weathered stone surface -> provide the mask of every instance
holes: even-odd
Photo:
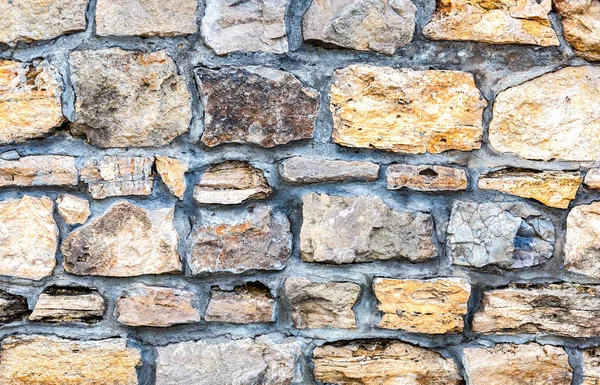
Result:
[[[40,295],[33,311],[29,317],[30,321],[52,322],[56,323],[63,322],[77,322],[94,323],[102,320],[106,307],[104,299],[96,289],[81,287],[68,287],[50,286]]]
[[[138,385],[136,366],[141,365],[141,356],[139,350],[126,347],[126,340],[117,338],[93,341],[79,341],[64,339],[52,336],[30,335],[18,335],[6,337],[2,342],[0,366],[0,384],[23,385],[105,385],[109,384],[130,385]]]
[[[99,0],[96,6],[96,33],[101,36],[126,36],[130,35],[145,36],[171,36],[197,33],[197,27],[195,13],[198,4],[196,0],[173,0],[166,2],[159,0],[127,0],[123,1]]]
[[[61,97],[62,91],[60,77],[57,69],[46,61],[31,63],[23,63],[14,61],[0,60],[0,144],[24,142],[29,139],[40,138],[53,132],[55,128],[61,125],[64,120],[61,104]],[[2,2],[1,8],[7,2]],[[0,26],[0,35],[3,29]]]
[[[572,380],[572,370],[569,364],[567,354],[563,348],[546,345],[541,345],[533,343],[523,345],[507,344],[500,344],[490,348],[464,348],[464,362],[466,374],[471,385],[520,385],[524,384],[539,385],[570,385]]]
[[[59,214],[60,214],[67,224],[71,225],[84,224],[91,214],[90,205],[89,201],[70,194],[63,194],[58,197],[56,201]]]
[[[285,20],[287,1],[283,0],[257,0],[242,2],[232,2],[225,0],[207,0],[206,9],[201,25],[203,41],[219,55],[237,51],[256,52],[266,52],[281,54],[288,51],[288,45]]]
[[[286,216],[280,213],[273,213],[269,207],[261,205],[250,209],[244,214],[234,214],[232,218],[225,215],[209,218],[193,231],[188,240],[189,246],[188,263],[193,274],[217,272],[225,272],[240,273],[250,270],[279,270],[283,269],[291,253],[292,243],[292,235],[290,231],[290,223]]]
[[[401,212],[390,209],[378,196],[341,197],[311,193],[303,196],[303,220],[300,237],[300,248],[303,262],[320,262],[337,264],[392,259],[407,259],[413,262],[421,262],[437,256],[437,251],[433,241],[433,222],[430,215],[418,212]]]
[[[584,183],[588,189],[600,189],[600,168],[592,168],[587,171],[583,184]]]
[[[103,215],[70,233],[64,240],[61,248],[64,259],[63,266],[68,273],[80,275],[94,275],[120,277],[180,272],[182,267],[178,251],[178,234],[173,224],[174,208],[147,210],[123,200],[110,206]]]
[[[477,88],[472,74],[464,72],[431,70],[421,71],[364,65],[352,65],[335,72],[330,95],[331,100],[330,107],[333,117],[334,126],[332,137],[335,142],[343,146],[363,148],[373,148],[402,153],[438,153],[450,150],[458,150],[467,151],[480,148],[483,131],[482,124],[482,113],[487,103]]]
[[[300,329],[311,328],[323,328],[327,327],[349,329],[356,329],[355,313],[352,309],[358,299],[361,290],[358,284],[350,282],[319,282],[304,278],[288,278],[285,282],[285,294],[292,310],[292,315],[295,327]]]
[[[152,167],[154,163],[154,157],[105,156],[101,158],[93,158],[85,160],[80,170],[82,181],[88,184],[88,190],[94,199],[103,199],[108,197],[134,195],[142,196],[151,195],[154,181],[154,176],[152,172]]]
[[[194,308],[192,303],[195,299],[194,293],[187,291],[174,289],[163,287],[150,287],[139,284],[134,287],[125,291],[116,301],[115,310],[115,314],[118,322],[130,326],[168,327],[172,325],[200,322],[200,317],[198,311]]]
[[[294,380],[301,380],[296,373],[296,360],[301,353],[299,344],[294,339],[290,338],[279,341],[265,336],[261,336],[254,339],[224,340],[225,339],[195,341],[177,343],[157,348],[158,355],[157,360],[156,383],[162,385],[220,385],[243,384],[279,385],[288,385],[299,383]]]
[[[143,147],[167,145],[177,137],[187,132],[191,118],[190,96],[184,77],[178,75],[175,63],[164,51],[148,53],[126,51],[116,48],[96,51],[76,51],[71,54],[69,60],[76,99],[76,120],[71,126],[71,132],[75,135],[84,135],[92,145],[104,148],[111,147]]]
[[[205,321],[235,323],[239,324],[258,323],[268,323],[274,321],[274,311],[275,301],[269,289],[264,285],[257,283],[250,283],[242,286],[238,286],[229,292],[216,287],[211,288],[210,300],[205,315]]]
[[[600,278],[600,202],[593,202],[588,205],[582,205],[574,207],[570,212],[567,218],[564,263],[565,270],[571,272],[585,275],[591,277]]]
[[[22,321],[30,313],[28,306],[27,299],[23,296],[12,294],[3,290],[0,290],[0,324],[4,324],[12,322]]]
[[[179,159],[160,156],[156,156],[155,163],[157,171],[161,178],[172,194],[182,200],[187,187],[187,184],[185,178],[185,174],[188,170],[188,163]]]
[[[247,162],[239,161],[229,161],[208,167],[204,172],[194,190],[194,198],[198,203],[209,204],[223,204],[228,205],[241,203],[247,200],[263,199],[267,197],[271,194],[272,190],[265,178],[262,170],[251,165]]]
[[[545,171],[534,171],[506,169],[481,176],[478,182],[478,188],[485,190],[495,190],[525,198],[532,198],[550,207],[566,209],[575,197],[583,179],[579,172]]]
[[[439,278],[427,280],[375,278],[373,285],[373,289],[379,302],[378,308],[382,313],[382,318],[378,327],[389,329],[399,329],[419,333],[434,334],[461,333],[464,328],[464,318],[467,313],[471,287],[467,280],[459,278]]]
[[[65,186],[69,185],[73,186],[78,184],[79,176],[75,163],[75,158],[70,156],[52,155],[37,155],[23,157],[18,160],[6,160],[0,159],[0,187],[11,186]]]
[[[528,205],[518,202],[491,202],[481,203],[461,201],[455,201],[453,207],[447,231],[447,247],[454,264],[466,266],[481,267],[488,265],[496,265],[502,268],[511,269],[534,266],[544,262],[552,257],[555,243],[555,233],[552,221],[539,211]]]
[[[549,73],[499,93],[494,103],[493,116],[489,129],[489,141],[494,150],[501,152],[511,152],[527,159],[543,160],[558,159],[570,161],[587,161],[600,160],[600,67],[580,66],[564,68],[555,72]]]
[[[287,72],[265,67],[230,67],[217,70],[198,68],[196,73],[202,96],[204,107],[205,129],[201,139],[204,144],[210,147],[225,143],[252,143],[267,147],[272,147],[297,140],[312,138],[313,131],[319,105],[319,96],[314,90],[304,86],[297,78]]]
[[[505,289],[497,289],[484,292],[481,308],[474,315],[472,328],[475,333],[484,334],[500,333],[505,334],[531,334],[540,333],[576,337],[588,337],[597,336],[600,332],[600,327],[597,320],[600,315],[600,291],[598,286],[569,284],[551,284],[547,285],[512,285]]]
[[[337,0],[324,2],[317,0],[312,2],[303,19],[302,29],[304,40],[309,41],[317,41],[327,44],[364,51],[374,51],[392,56],[397,49],[410,43],[413,37],[415,26],[416,6],[409,0],[394,0],[390,1],[378,0]]]
[[[581,1],[563,0],[554,0],[555,8],[560,15],[562,24],[564,37],[575,51],[576,55],[580,56],[590,61],[600,61],[600,2],[597,0],[585,0]]]
[[[279,173],[284,180],[289,183],[298,184],[318,183],[327,182],[342,182],[355,180],[362,181],[377,181],[380,168],[378,164],[370,162],[358,161],[329,160],[325,159],[304,157],[299,156],[290,158],[285,160],[279,164]]]
[[[419,191],[441,191],[445,190],[452,191],[465,190],[469,184],[465,170],[460,168],[432,165],[422,165],[392,164],[387,168],[386,175],[387,188],[391,190],[406,188]]]
[[[437,40],[473,41],[495,44],[527,44],[543,46],[559,46],[560,44],[548,16],[552,9],[552,0],[544,0],[540,2],[534,0],[520,0],[514,1],[502,0],[491,3],[484,0],[438,0],[436,9],[430,22],[425,26],[423,33],[428,39]]]
[[[600,350],[597,348],[583,350],[582,354],[584,369],[582,385],[596,385],[600,384]]]
[[[37,198],[28,196],[18,199],[0,201],[0,275],[5,275],[38,280],[51,275],[56,263],[55,255],[58,247],[58,239],[59,231],[53,217],[53,201],[47,197]]]
[[[405,343],[389,340],[391,341],[355,341],[344,344],[329,344],[315,348],[313,355],[315,379],[324,383],[344,385],[374,385],[383,384],[422,385],[460,385],[464,383],[455,364],[451,359],[443,357],[437,352]]]
[[[0,42],[13,45],[19,42],[30,42],[38,40],[50,40],[64,34],[85,30],[86,26],[86,15],[87,0],[49,0],[41,2],[37,0],[22,0],[18,1],[0,1]]]

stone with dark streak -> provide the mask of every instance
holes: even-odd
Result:
[[[21,321],[29,314],[29,310],[26,297],[13,294],[0,289],[0,323],[5,324],[7,323]]]
[[[40,295],[33,311],[29,318],[32,321],[50,322],[54,323],[65,322],[75,322],[94,323],[102,320],[105,310],[105,300],[96,289],[84,287],[70,287],[50,286]]]

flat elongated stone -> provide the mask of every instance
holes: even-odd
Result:
[[[4,324],[12,322],[16,322],[24,320],[30,312],[28,307],[28,303],[25,297],[7,292],[3,290],[0,290],[0,324]]]
[[[527,159],[543,160],[558,159],[570,161],[589,161],[600,160],[600,67],[586,66],[564,68],[547,74],[500,92],[494,101],[493,117],[489,127],[489,142],[493,149],[499,152],[511,152]]]
[[[306,262],[320,262],[336,264],[394,259],[407,259],[412,262],[421,262],[435,257],[437,253],[433,240],[433,222],[430,215],[418,212],[401,212],[390,209],[378,196],[341,197],[311,193],[303,196],[303,220],[300,237],[300,248],[302,260]]]
[[[324,2],[316,0],[312,2],[303,19],[302,29],[304,40],[309,41],[317,41],[327,44],[364,51],[374,51],[392,56],[397,49],[410,43],[413,37],[415,26],[416,6],[409,0],[393,0],[388,2],[383,0],[336,0]]]
[[[84,224],[91,214],[90,205],[89,201],[70,194],[63,194],[58,197],[56,201],[59,213],[68,225]]]
[[[233,290],[229,291],[214,287],[211,290],[209,303],[206,312],[205,317],[205,321],[234,323],[238,324],[259,323],[269,323],[274,321],[274,311],[275,301],[269,289],[264,285],[257,283],[252,283],[241,286],[237,286]]]
[[[462,332],[464,328],[464,319],[467,313],[471,287],[467,280],[458,278],[438,278],[429,280],[397,279],[376,278],[372,286],[379,303],[378,308],[382,313],[382,318],[378,327],[389,329],[399,329],[418,333],[435,334],[458,333]]]
[[[288,44],[285,21],[287,1],[283,0],[257,0],[242,2],[233,2],[225,0],[207,0],[204,17],[202,18],[201,31],[204,42],[219,55],[237,51],[256,52],[266,52],[281,54],[288,51]]]
[[[162,287],[150,287],[139,284],[134,287],[125,291],[116,301],[115,310],[115,314],[118,322],[130,326],[170,327],[174,325],[199,322],[200,318],[199,314],[192,303],[195,299],[193,292]]]
[[[552,257],[555,243],[555,231],[551,220],[542,213],[531,206],[518,202],[492,202],[480,203],[455,200],[447,230],[447,248],[454,264],[466,266],[481,267],[488,265],[496,265],[502,268],[513,269],[539,265]]]
[[[60,186],[77,185],[79,180],[79,174],[75,164],[75,157],[56,155],[37,155],[23,157],[18,160],[4,160],[0,159],[0,187],[11,186]]]
[[[426,37],[433,40],[473,41],[495,44],[526,44],[544,46],[559,46],[560,44],[548,16],[552,9],[552,0],[544,0],[540,2],[534,0],[519,0],[515,1],[501,0],[492,3],[484,0],[438,0],[436,9],[431,20],[425,27],[423,32]]]
[[[481,306],[474,316],[472,328],[475,333],[484,334],[534,334],[539,333],[575,337],[591,337],[600,334],[600,329],[597,320],[600,315],[600,291],[597,286],[569,284],[550,284],[548,285],[513,285],[508,288],[492,290],[484,292]]]
[[[565,270],[571,272],[581,274],[595,278],[600,278],[600,202],[593,202],[588,205],[582,205],[574,207],[570,212],[567,218],[564,263]]]
[[[523,345],[509,344],[500,344],[490,348],[464,348],[464,363],[466,374],[471,385],[520,385],[524,384],[541,385],[570,385],[572,380],[572,370],[569,363],[567,354],[563,348],[547,345],[541,345],[533,343]]]
[[[507,169],[494,172],[481,176],[478,182],[478,188],[485,190],[495,190],[525,198],[532,198],[548,206],[563,209],[568,208],[569,204],[575,197],[583,179],[579,172],[543,171],[532,171]]]
[[[292,309],[292,315],[295,327],[300,329],[311,328],[323,328],[327,327],[349,329],[356,329],[355,313],[352,308],[358,299],[361,290],[358,284],[350,282],[319,282],[304,278],[288,278],[285,282],[285,295]]]
[[[573,1],[571,0],[553,0],[556,11],[560,14],[562,24],[564,37],[574,50],[576,55],[580,56],[590,61],[600,61],[600,1],[596,0]]]
[[[333,116],[333,131],[332,138],[334,142],[346,147],[371,148],[403,153],[438,153],[450,150],[468,151],[480,148],[483,131],[482,122],[482,113],[487,103],[477,88],[472,74],[458,71],[441,71],[437,70],[421,71],[364,65],[352,65],[335,72],[330,95],[330,109]]]
[[[261,336],[254,339],[248,338],[236,340],[227,340],[223,339],[194,341],[177,343],[157,348],[158,355],[156,365],[156,383],[163,385],[221,385],[244,384],[279,385],[289,385],[299,383],[300,379],[296,373],[296,362],[301,353],[299,344],[293,339],[275,340],[265,336]]]
[[[587,171],[583,184],[584,183],[588,189],[600,189],[600,168],[592,168]]]
[[[179,236],[173,224],[174,208],[148,210],[124,201],[120,201],[110,206],[104,214],[70,233],[64,240],[61,248],[64,259],[63,266],[68,273],[80,275],[93,275],[119,277],[181,272],[182,267],[178,251]]]
[[[211,166],[205,170],[201,177],[199,182],[194,189],[194,198],[198,203],[209,204],[238,204],[248,200],[263,199],[267,197],[271,194],[272,190],[265,178],[262,170],[251,165],[247,162],[235,161],[230,161]]]
[[[7,337],[2,341],[0,367],[0,384],[25,385],[102,385],[110,384],[129,385],[138,385],[136,366],[141,365],[141,355],[138,350],[126,347],[126,340],[117,338],[93,341],[79,341],[64,339],[52,336],[30,335],[18,335]]]
[[[13,45],[19,42],[30,42],[38,40],[50,40],[64,34],[86,30],[86,16],[87,0],[50,0],[42,2],[38,0],[21,0],[19,1],[0,1],[0,42]]]
[[[464,383],[455,364],[451,359],[443,357],[435,351],[392,340],[384,341],[367,341],[328,344],[314,349],[313,356],[315,380],[325,383],[344,385],[361,385],[394,384],[417,385],[421,384],[434,385],[459,385]]]
[[[582,385],[598,385],[600,382],[600,350],[597,348],[590,348],[592,349],[587,349],[582,352],[582,355],[584,367]]]
[[[57,69],[46,61],[31,63],[23,63],[14,61],[0,60],[0,144],[17,143],[25,142],[29,139],[38,138],[48,135],[64,122],[61,105],[62,83]],[[2,2],[1,8],[7,2]],[[0,26],[0,31],[4,30]]]
[[[465,170],[460,168],[432,165],[421,165],[393,164],[387,167],[386,177],[387,188],[391,190],[406,188],[419,191],[441,191],[446,190],[451,191],[466,190],[468,185],[467,176]]]
[[[152,168],[154,161],[154,157],[105,156],[107,157],[86,159],[83,164],[80,170],[82,181],[88,184],[88,190],[94,199],[103,199],[108,197],[134,195],[143,196],[152,194],[154,179]]]
[[[51,322],[55,323],[66,322],[79,322],[92,323],[102,321],[106,306],[105,301],[96,289],[81,287],[68,287],[52,286],[44,290],[37,301],[34,309],[28,319],[32,321]]]
[[[19,199],[0,201],[0,275],[11,276],[38,280],[51,275],[56,264],[56,259],[55,255],[58,247],[58,239],[59,231],[53,217],[53,201],[47,197],[37,198],[28,196]]]
[[[201,91],[204,108],[205,129],[201,139],[204,144],[210,147],[225,143],[253,143],[265,147],[272,147],[293,141],[312,138],[313,131],[319,105],[319,96],[314,90],[304,86],[297,78],[287,72],[265,67],[228,67],[218,70],[200,68],[196,69],[196,77]]]
[[[197,33],[195,13],[198,4],[196,0],[178,0],[165,2],[160,0],[148,0],[144,1],[132,0],[119,1],[99,0],[96,6],[96,33],[101,36],[126,36],[130,35],[145,36],[171,36]]]
[[[177,137],[187,132],[191,118],[190,96],[184,77],[177,74],[177,68],[173,60],[163,51],[148,53],[126,51],[116,48],[96,51],[77,51],[70,54],[69,61],[72,73],[71,78],[75,91],[76,102],[75,106],[76,120],[71,126],[71,132],[75,135],[84,135],[91,144],[102,148],[115,147],[155,147],[167,145]]]
[[[160,156],[156,156],[155,161],[156,168],[158,173],[170,192],[182,201],[187,185],[185,178],[185,174],[188,170],[188,163],[179,159]]]
[[[289,183],[298,184],[334,182],[342,182],[355,180],[360,181],[376,181],[378,177],[380,167],[377,163],[358,161],[328,160],[326,159],[302,157],[293,157],[283,161],[279,165],[279,173],[284,180]]]

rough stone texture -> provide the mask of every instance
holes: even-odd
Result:
[[[380,167],[377,163],[357,161],[329,160],[325,159],[299,156],[290,158],[285,160],[279,164],[279,173],[285,182],[296,184],[321,183],[331,182],[360,181],[376,181],[378,177]]]
[[[292,315],[295,327],[300,329],[313,328],[324,328],[329,327],[333,328],[352,329],[356,328],[355,314],[352,308],[357,302],[361,290],[358,284],[350,282],[319,282],[304,278],[288,278],[285,282],[285,294],[292,310]]]
[[[28,306],[27,300],[25,297],[7,292],[3,290],[0,290],[0,324],[4,324],[21,321],[30,313]]]
[[[298,140],[312,138],[315,120],[319,106],[319,97],[315,91],[305,86],[296,78],[287,72],[265,67],[228,67],[218,70],[200,68],[196,69],[196,78],[200,88],[204,110],[205,129],[201,139],[205,145],[212,147],[225,143],[251,143],[266,147],[272,147]],[[243,4],[253,4],[252,0]]]
[[[110,206],[104,214],[70,233],[64,240],[61,248],[64,259],[63,266],[67,272],[79,275],[94,275],[119,277],[180,272],[182,267],[178,251],[179,236],[173,224],[174,208],[148,210],[125,201],[121,201]]]
[[[183,199],[187,186],[185,178],[185,174],[188,170],[188,164],[183,160],[161,156],[156,156],[155,163],[157,171],[162,180],[172,194],[181,200]]]
[[[23,157],[17,160],[6,160],[0,159],[0,187],[11,186],[74,186],[78,184],[79,180],[79,174],[75,164],[75,158],[70,156],[52,155],[38,155]]]
[[[332,196],[323,194],[309,193],[303,197],[303,220],[300,235],[300,248],[302,260],[306,262],[320,262],[336,264],[394,259],[407,259],[413,262],[421,262],[437,256],[437,251],[433,241],[433,223],[430,215],[418,212],[401,212],[393,210],[384,203],[379,197],[368,195],[353,197]]]
[[[582,385],[596,385],[600,384],[600,350],[597,348],[590,348],[592,349],[587,349],[582,352],[582,356],[584,367],[584,371],[583,376]]]
[[[254,52],[268,52],[276,54],[281,54],[288,51],[288,44],[286,30],[285,19],[287,4],[287,0],[254,0],[239,2],[224,0],[207,0],[205,13],[202,19],[201,30],[204,42],[219,55],[237,51]]]
[[[590,61],[600,61],[600,2],[597,0],[585,0],[581,1],[563,0],[553,0],[555,8],[560,15],[565,38],[574,50],[576,54]]]
[[[247,162],[237,161],[230,161],[211,166],[203,172],[199,182],[194,189],[194,198],[198,203],[207,204],[223,204],[228,205],[241,203],[248,200],[264,199],[271,195],[272,190],[265,178],[262,170],[251,165]]]
[[[539,265],[552,257],[555,243],[555,231],[551,220],[542,213],[531,206],[518,202],[491,202],[481,203],[461,201],[455,201],[453,207],[447,231],[447,248],[454,264],[466,266],[481,267],[488,265],[496,265],[502,268],[513,269]]]
[[[81,287],[70,287],[50,286],[39,296],[33,311],[29,317],[29,321],[51,322],[55,323],[68,322],[77,322],[94,323],[102,320],[106,307],[104,299],[96,289]]]
[[[472,74],[458,71],[416,71],[405,68],[378,67],[367,65],[352,65],[335,72],[330,94],[330,109],[333,116],[333,141],[343,146],[363,148],[371,148],[404,153],[439,153],[450,150],[467,151],[480,148],[483,131],[482,122],[482,113],[487,103],[477,88]]]
[[[86,30],[86,15],[87,0],[20,0],[18,1],[0,1],[0,42],[12,45],[21,42],[28,42],[53,39],[61,35]]]
[[[55,255],[58,247],[58,239],[59,231],[53,217],[53,201],[47,197],[37,198],[25,195],[23,198],[0,201],[0,275],[11,276],[38,280],[51,275],[56,264],[56,259]]]
[[[559,46],[559,41],[548,17],[552,9],[552,0],[544,0],[540,2],[533,0],[520,0],[514,1],[502,0],[491,2],[483,0],[438,0],[436,9],[430,22],[425,27],[423,32],[426,37],[433,40],[475,41],[496,44],[526,44],[544,46]]]
[[[43,137],[53,132],[64,120],[61,107],[62,82],[57,69],[46,61],[37,61],[33,63],[23,63],[14,61],[0,60],[0,144],[15,143],[20,143],[30,139]],[[1,2],[0,8],[8,2]],[[0,35],[4,29],[0,27]],[[1,25],[4,18],[4,14],[0,23]]]
[[[70,194],[62,194],[56,200],[58,212],[67,224],[71,225],[84,224],[91,214],[90,205],[89,201]]]
[[[6,337],[2,342],[0,366],[0,384],[23,385],[105,385],[109,384],[130,385],[138,385],[136,366],[141,363],[141,355],[137,349],[126,347],[126,341],[118,338],[93,341],[77,341],[50,336],[32,335],[18,335]]]
[[[484,190],[495,190],[525,198],[532,198],[550,207],[566,209],[575,197],[583,179],[579,172],[543,171],[534,171],[505,169],[481,176],[478,182],[478,188]]]
[[[522,345],[508,344],[500,344],[490,348],[464,348],[464,362],[466,374],[470,385],[520,385],[524,384],[539,385],[570,385],[572,380],[572,373],[567,354],[562,348],[548,345],[540,345],[532,343]]]
[[[225,216],[213,218],[193,230],[188,239],[189,247],[188,264],[193,274],[221,272],[240,273],[250,270],[279,270],[283,269],[291,253],[292,243],[292,235],[290,231],[290,223],[286,216],[280,213],[272,213],[271,208],[263,205],[249,209],[245,214],[236,215],[233,219],[229,219]]]
[[[500,92],[496,98],[493,109],[493,117],[489,127],[489,142],[493,149],[499,152],[511,152],[527,159],[543,160],[558,159],[573,161],[589,161],[600,160],[600,67],[580,66],[564,68],[547,74]]]
[[[397,49],[406,45],[412,41],[415,28],[416,6],[409,0],[395,0],[389,1],[381,0],[338,0],[328,1],[314,0],[303,18],[302,29],[304,40],[309,41],[316,41],[341,47],[364,51],[374,51],[392,56]]]
[[[96,33],[101,36],[126,36],[130,35],[145,36],[171,36],[197,33],[195,13],[198,4],[197,0],[172,0],[167,2],[159,0],[127,0],[123,1],[99,0],[96,6]]]
[[[223,322],[240,324],[257,323],[269,323],[274,321],[274,311],[275,301],[269,289],[265,286],[259,283],[252,283],[241,286],[237,286],[232,291],[222,290],[216,286],[211,289],[209,302],[205,316],[205,320],[211,322]]]
[[[190,95],[184,77],[177,75],[176,63],[163,51],[148,53],[126,51],[116,48],[96,51],[77,51],[70,54],[69,61],[72,73],[71,78],[75,90],[76,102],[76,120],[71,126],[71,132],[75,135],[84,135],[91,144],[102,148],[115,147],[146,147],[167,145],[177,137],[187,132],[191,117]]]
[[[600,315],[600,289],[596,286],[571,284],[562,284],[534,285],[512,285],[505,289],[497,289],[484,292],[481,308],[475,313],[472,328],[475,333],[484,334],[532,334],[537,333],[576,337],[590,337],[598,335],[600,329],[597,320]]]
[[[576,273],[595,278],[600,278],[600,202],[592,202],[591,204],[578,206],[574,207],[570,212],[567,218],[566,240],[564,250],[564,266],[566,271]]]
[[[301,354],[299,345],[294,339],[290,338],[280,341],[273,340],[266,336],[260,336],[254,339],[248,338],[236,340],[203,340],[177,343],[158,348],[156,383],[162,385],[225,385],[238,384],[287,385],[296,384],[295,379],[299,379],[295,369],[297,357]]]
[[[199,314],[192,303],[196,298],[192,292],[162,287],[150,287],[139,284],[132,288],[127,290],[117,299],[115,307],[115,314],[118,322],[130,326],[170,327],[174,325],[199,322],[200,318]]]
[[[464,383],[454,362],[448,358],[444,358],[437,352],[398,341],[370,341],[366,340],[335,344],[328,344],[314,349],[313,356],[315,379],[324,383],[344,385],[371,385],[384,384],[423,385],[460,385]]]
[[[597,190],[595,189],[600,189],[600,168],[593,168],[588,170],[585,176],[584,182],[583,182],[587,188]]]
[[[446,190],[451,191],[466,190],[468,185],[467,176],[465,170],[460,168],[432,165],[421,165],[393,164],[387,167],[386,176],[387,189],[396,190],[404,188],[419,191],[441,191]]]
[[[373,285],[373,289],[379,302],[378,308],[382,313],[382,318],[378,327],[389,329],[399,329],[417,333],[434,334],[461,333],[464,328],[464,319],[468,310],[468,302],[471,291],[471,286],[467,280],[459,278],[438,278],[429,280],[397,279],[375,278]]]
[[[107,157],[86,159],[80,169],[81,176],[81,180],[88,184],[88,189],[91,195],[95,199],[103,199],[108,197],[134,195],[143,196],[152,194],[154,179],[152,168],[154,161],[154,157],[105,156]]]

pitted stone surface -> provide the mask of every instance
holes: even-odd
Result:
[[[387,167],[386,176],[387,189],[396,190],[406,188],[418,191],[451,191],[466,190],[468,186],[468,182],[467,175],[464,169],[459,168],[434,165],[421,165],[393,164]]]
[[[0,324],[5,324],[24,320],[30,312],[28,305],[27,298],[1,290],[0,291]]]
[[[206,311],[205,320],[212,322],[223,322],[240,324],[257,323],[269,323],[275,321],[275,301],[269,289],[260,283],[250,283],[240,286],[236,286],[232,291],[222,290],[216,286],[212,288],[210,294],[210,300]]]

